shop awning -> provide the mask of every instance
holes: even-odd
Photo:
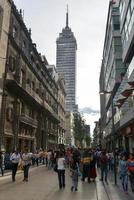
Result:
[[[134,87],[134,71],[133,71],[130,76],[128,82],[128,84],[132,87]]]
[[[116,102],[117,102],[117,106],[120,107],[121,107],[121,106],[127,98],[120,94]]]
[[[134,90],[134,88],[132,87],[128,84],[127,83],[121,93],[124,97],[128,98],[132,93]]]

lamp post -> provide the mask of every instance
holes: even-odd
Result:
[[[113,100],[114,98],[113,91],[103,91],[99,93],[101,94],[100,95],[108,94],[112,95],[110,96],[111,106],[111,111],[112,117],[111,115],[112,125],[112,129],[113,143],[113,148],[114,162],[114,182],[116,186],[117,184],[117,177],[116,162],[116,145],[115,141],[116,137],[115,131],[114,118],[114,105]]]

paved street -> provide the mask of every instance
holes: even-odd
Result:
[[[10,200],[38,200],[53,200],[51,199],[58,200],[66,200],[70,199],[76,200],[74,199],[81,200],[85,200],[89,199],[89,196],[92,196],[92,200],[96,200],[97,198],[96,187],[95,183],[89,184],[85,182],[86,183],[81,183],[81,180],[79,184],[78,192],[72,192],[70,191],[71,185],[71,179],[68,172],[67,171],[66,178],[66,188],[63,190],[59,190],[58,186],[58,182],[57,175],[56,173],[52,171],[48,171],[44,166],[40,166],[42,167],[35,168],[31,170],[30,175],[30,179],[28,183],[22,181],[22,174],[18,174],[16,178],[16,182],[14,183],[11,182],[11,177],[5,177],[0,179],[0,200],[8,200],[10,196]]]
[[[83,182],[79,181],[79,185],[78,190],[77,192],[72,192],[70,191],[71,185],[71,180],[68,169],[66,175],[66,188],[59,191],[58,184],[57,174],[56,173],[52,171],[48,171],[45,166],[40,166],[40,167],[31,169],[30,174],[30,178],[29,182],[24,182],[22,181],[23,177],[21,172],[21,174],[17,174],[16,178],[16,182],[12,183],[11,178],[11,176],[0,177],[0,200],[13,200],[67,200],[90,200],[88,199],[95,200],[131,200],[134,198],[130,195],[126,195],[120,190],[111,184],[107,185],[102,184],[102,183],[97,177],[96,183],[91,183]]]

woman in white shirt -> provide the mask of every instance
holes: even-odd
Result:
[[[31,164],[32,158],[32,154],[30,153],[28,153],[28,149],[26,148],[24,153],[22,155],[23,166],[24,172],[24,177],[23,181],[27,181],[26,182],[28,181],[29,169],[29,168]]]
[[[58,176],[59,183],[59,187],[60,189],[65,188],[65,159],[63,153],[60,153],[59,157],[57,161]]]
[[[17,150],[15,151],[14,152],[11,156],[10,159],[12,162],[12,180],[14,183],[15,179],[15,178],[17,170],[18,164],[21,158],[20,159],[20,155],[18,151]]]

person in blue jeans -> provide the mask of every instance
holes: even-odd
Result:
[[[32,154],[30,153],[28,153],[28,149],[26,148],[24,153],[22,155],[23,168],[24,172],[24,177],[23,181],[27,181],[26,182],[28,181],[29,169],[31,165],[32,159]]]
[[[63,153],[60,153],[59,156],[58,160],[57,158],[57,163],[58,175],[59,185],[59,189],[65,188],[65,159]]]
[[[123,155],[119,161],[119,174],[122,184],[123,189],[127,194],[128,188],[128,172],[127,165],[127,161],[125,155],[124,157]]]
[[[108,167],[108,158],[105,151],[104,150],[101,154],[100,159],[100,163],[101,175],[101,179],[99,180],[104,181],[104,175],[105,177],[105,182],[107,183]]]

